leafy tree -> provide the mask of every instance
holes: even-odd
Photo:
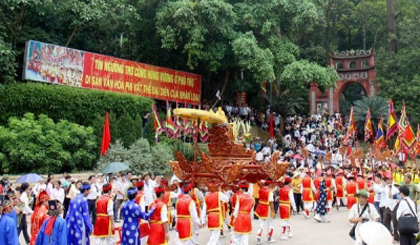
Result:
[[[130,165],[130,158],[129,151],[124,147],[122,142],[118,139],[115,143],[111,144],[108,150],[105,155],[100,157],[99,161],[97,163],[97,170],[100,171],[104,169],[107,165],[113,162],[122,162],[128,164],[126,165]]]
[[[155,166],[153,163],[153,159],[149,143],[146,139],[142,138],[133,143],[130,147],[128,151],[129,156],[130,168],[131,169],[137,172],[154,172]]]
[[[52,172],[73,171],[87,169],[91,169],[94,165],[96,144],[93,129],[89,127],[85,127],[63,120],[57,123],[45,115],[40,115],[38,119],[31,113],[26,113],[22,119],[14,118],[10,118],[8,125],[0,128],[2,145],[0,157],[4,158],[7,165],[2,167],[12,173],[19,173],[33,171],[40,173]]]
[[[151,147],[152,159],[153,169],[154,173],[158,173],[164,175],[171,173],[171,169],[169,163],[170,160],[174,160],[174,156],[173,151],[167,144],[163,143],[159,143],[157,144],[156,144]]]
[[[368,108],[370,108],[371,114],[371,119],[375,133],[377,130],[377,126],[380,120],[381,116],[384,118],[384,123],[386,123],[387,114],[388,112],[388,108],[387,99],[381,97],[375,96],[370,97],[365,97],[361,100],[355,101],[354,109],[354,113],[356,124],[357,129],[359,133],[364,132],[364,128],[366,116]]]

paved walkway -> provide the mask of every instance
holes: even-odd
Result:
[[[334,210],[332,214],[328,216],[330,223],[318,223],[313,218],[307,219],[302,215],[296,216],[292,216],[291,222],[292,224],[292,228],[293,238],[286,241],[280,241],[280,221],[277,215],[274,221],[275,228],[273,236],[276,242],[272,244],[299,245],[353,245],[354,243],[352,239],[347,235],[351,228],[350,224],[347,221],[348,215],[348,211],[343,208],[339,211]],[[201,230],[199,240],[201,245],[207,245],[209,234],[208,230]],[[249,243],[251,245],[256,244],[256,227],[259,221],[255,220],[253,222],[253,232],[250,236]],[[226,237],[221,239],[221,245],[229,245],[229,237],[226,233]],[[266,238],[266,233],[264,230],[263,239],[264,244],[268,244]],[[168,243],[171,245],[174,243]]]
[[[273,237],[277,241],[272,244],[299,245],[353,245],[354,243],[348,235],[351,228],[350,224],[347,221],[348,215],[348,211],[343,208],[339,211],[333,210],[332,214],[328,216],[330,223],[317,223],[313,218],[309,219],[305,219],[302,215],[296,216],[292,216],[292,228],[293,238],[286,241],[280,241],[280,221],[278,215],[274,221],[275,229]],[[199,239],[200,245],[206,245],[209,238],[209,231],[205,229],[201,229]],[[253,221],[254,232],[250,235],[249,244],[252,245],[256,244],[256,227],[258,223],[257,219]],[[226,228],[226,237],[220,239],[221,245],[229,245],[230,235]],[[174,245],[174,240],[175,232],[171,230],[171,237],[169,245]],[[266,238],[266,231],[263,232],[264,244],[268,244]],[[20,239],[21,244],[24,244],[23,236],[21,234]],[[94,244],[93,238],[91,238],[91,244]]]

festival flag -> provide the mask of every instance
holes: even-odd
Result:
[[[267,82],[262,82],[261,87],[261,93],[262,97],[263,97],[267,99],[267,91],[266,86],[267,88]]]
[[[172,118],[171,112],[171,108],[169,106],[167,109],[166,125],[166,132],[168,137],[170,138],[174,138],[174,134],[175,130]]]
[[[103,131],[103,135],[101,149],[101,155],[105,155],[107,151],[109,148],[110,143],[111,139],[109,123],[109,116],[107,111],[105,114],[104,126]]]
[[[217,90],[217,92],[215,96],[220,100],[221,100],[221,95],[220,90]]]
[[[207,122],[201,122],[199,127],[200,133],[199,135],[200,137],[201,142],[206,143],[208,139],[209,135],[208,127],[207,126]]]
[[[413,154],[414,152],[414,156],[420,155],[420,126],[418,123],[417,132],[416,139],[416,143],[414,147]]]
[[[394,107],[392,99],[390,99],[388,105],[389,105],[388,116],[387,129],[386,140],[389,140],[398,130],[397,118],[396,114],[394,110]]]
[[[181,135],[182,131],[182,120],[178,118],[180,117],[175,117],[173,123],[174,132],[173,135],[174,138],[178,138]]]
[[[404,102],[403,107],[401,113],[401,117],[399,123],[399,133],[400,143],[402,147],[407,148],[404,150],[408,151],[411,149],[416,141],[416,136],[411,126],[407,116],[406,113],[405,103]]]
[[[155,138],[156,142],[158,141],[158,137],[161,133],[165,131],[165,127],[164,129],[163,124],[159,116],[156,105],[154,103],[152,106],[152,112],[154,120]]]
[[[353,106],[351,107],[349,126],[346,136],[348,139],[351,135],[352,136],[356,134],[356,126],[354,114],[353,110]]]
[[[370,108],[368,108],[366,116],[365,125],[364,132],[365,130],[365,141],[368,141],[372,136],[373,138],[374,131],[373,133],[373,128],[371,119],[371,115]]]
[[[383,124],[383,120],[382,115],[380,121],[378,125],[378,130],[375,139],[374,145],[375,149],[385,148],[386,146],[385,138],[384,135]]]

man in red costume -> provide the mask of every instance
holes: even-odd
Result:
[[[268,177],[265,181],[263,187],[259,191],[259,202],[257,207],[255,211],[255,215],[259,218],[259,223],[257,231],[257,244],[262,244],[262,240],[261,238],[264,226],[265,225],[267,226],[268,236],[268,242],[276,242],[272,238],[274,225],[273,220],[275,216],[274,205],[274,197],[273,192],[271,186],[273,183],[272,179]]]
[[[249,235],[252,231],[252,226],[251,219],[252,215],[251,211],[253,210],[254,203],[254,199],[248,192],[249,184],[245,181],[241,181],[238,186],[239,188],[239,193],[236,198],[236,202],[234,211],[233,215],[234,219],[234,233],[232,239],[232,245],[248,245],[248,239]]]
[[[337,192],[336,185],[335,181],[332,175],[332,171],[330,170],[327,171],[326,183],[326,187],[330,189],[329,190],[327,193],[327,211],[330,215],[331,214],[332,202],[333,204],[334,197],[334,193],[336,193]]]
[[[293,211],[296,211],[296,206],[293,193],[293,189],[291,186],[292,179],[288,177],[286,177],[284,181],[284,185],[280,190],[279,198],[280,202],[279,209],[279,215],[280,213],[282,231],[281,235],[280,240],[286,240],[292,237],[290,221],[291,217],[291,206],[293,209]],[[288,233],[286,236],[286,232]]]
[[[41,191],[38,195],[34,212],[32,215],[31,220],[31,232],[30,245],[35,245],[36,239],[40,229],[41,229],[43,223],[48,217],[47,213],[48,211],[48,201],[50,198],[46,191]]]
[[[345,191],[345,187],[347,182],[345,176],[344,178],[344,173],[341,169],[337,171],[337,176],[335,180],[336,184],[336,190],[337,188],[336,195],[336,206],[338,211],[340,209],[338,208],[342,205],[346,205],[345,198],[345,194],[344,196]]]
[[[358,176],[356,181],[358,188],[358,190],[366,189],[365,182],[365,180],[362,174],[363,173],[358,173],[357,176]]]
[[[96,245],[102,245],[113,244],[116,242],[114,236],[113,229],[114,231],[114,223],[113,219],[114,211],[113,209],[114,205],[112,198],[110,197],[110,193],[112,189],[112,184],[106,184],[102,186],[103,195],[97,200],[96,205],[97,217],[93,232],[93,236],[95,237]]]
[[[209,240],[208,245],[220,245],[219,239],[221,234],[220,231],[223,227],[223,222],[224,220],[222,212],[224,208],[224,204],[228,202],[229,198],[221,191],[221,186],[217,183],[212,183],[209,187],[210,193],[206,195],[203,204],[203,209],[201,215],[201,223],[206,224],[211,233]],[[206,215],[207,217],[207,223],[206,220]]]
[[[147,242],[148,245],[161,245],[168,244],[169,238],[168,210],[166,205],[163,200],[165,192],[166,192],[166,188],[161,185],[154,188],[156,196],[156,200],[149,206],[155,210],[150,219],[150,231],[149,236]]]
[[[314,193],[316,196],[316,190],[313,182],[311,176],[310,178],[310,173],[309,169],[305,169],[305,177],[303,177],[302,181],[301,190],[302,196],[302,200],[304,203],[304,210],[303,214],[307,220],[310,216],[310,210],[313,209],[314,205]]]
[[[140,234],[141,244],[147,244],[147,240],[150,232],[149,222],[140,218],[139,220],[139,224]],[[137,186],[138,192],[135,201],[136,204],[140,206],[140,207],[144,212],[145,208],[144,193],[143,194],[144,181],[139,181],[141,182],[136,183],[136,188]]]
[[[200,229],[202,226],[195,207],[194,202],[191,196],[194,192],[193,184],[189,182],[185,182],[182,189],[185,194],[180,194],[177,201],[176,205],[177,217],[176,216],[177,222],[176,228],[178,235],[179,241],[175,244],[190,245],[198,244],[194,239],[194,229],[193,224],[196,224]]]
[[[352,210],[351,209],[356,202],[357,204],[357,198],[356,200],[355,194],[359,192],[356,182],[354,182],[354,175],[350,173],[351,174],[348,174],[347,178],[349,181],[346,186],[347,198],[347,209],[350,210]]]

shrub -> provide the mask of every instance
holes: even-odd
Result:
[[[0,127],[0,159],[3,163],[2,170],[7,170],[11,173],[36,172],[40,173],[72,171],[88,169],[92,169],[94,165],[96,157],[95,151],[96,147],[96,139],[93,132],[93,128],[83,126],[63,120],[56,123],[46,115],[40,115],[38,119],[31,113],[26,113],[22,119],[14,117],[10,118],[7,127]]]

